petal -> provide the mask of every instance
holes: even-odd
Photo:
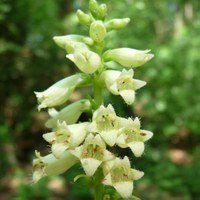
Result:
[[[127,167],[130,168],[131,167],[129,158],[126,156],[122,159],[123,164]]]
[[[141,178],[144,174],[144,172],[138,170],[132,169],[134,176],[134,180],[137,180]]]
[[[117,84],[115,81],[112,85],[111,84],[109,88],[108,86],[108,90],[115,95],[118,95],[119,94]]]
[[[133,90],[123,90],[119,92],[120,95],[128,105],[130,105],[134,102],[135,98],[135,91]]]
[[[99,167],[102,162],[102,161],[92,158],[83,158],[85,159],[81,159],[81,163],[84,170],[87,176],[93,176],[97,169]]]
[[[73,62],[75,62],[74,54],[70,54],[66,55],[67,58]]]
[[[50,132],[48,133],[42,135],[42,136],[47,142],[51,144],[55,142],[56,138],[56,136],[55,132]]]
[[[48,113],[51,117],[55,117],[59,112],[54,108],[50,108],[49,110],[48,108]]]
[[[137,117],[136,117],[133,122],[133,124],[134,128],[139,130],[141,125],[140,122],[139,118]]]
[[[104,178],[102,183],[105,185],[112,185],[112,183],[111,174],[109,174],[111,173],[107,174]]]
[[[138,157],[139,157],[143,154],[144,150],[144,143],[139,141],[135,141],[135,142],[128,143],[128,145],[132,151],[135,156]]]
[[[106,161],[114,159],[115,157],[110,151],[106,150],[102,153],[104,154],[103,157],[103,161]]]
[[[146,141],[150,139],[153,135],[154,134],[150,131],[145,130],[141,130],[140,136],[141,134],[143,136],[143,140]]]
[[[133,79],[134,89],[136,90],[146,85],[146,82],[141,80]]]
[[[70,125],[68,127],[71,133],[70,136],[70,147],[75,148],[73,147],[77,147],[80,143],[81,144],[85,138],[87,133],[86,130],[86,125],[87,127],[89,123],[85,122],[87,123],[82,123]]]
[[[53,154],[56,158],[60,158],[63,153],[67,148],[68,150],[69,145],[68,147],[68,144],[60,143],[55,143],[57,144],[52,144],[51,149]]]
[[[81,156],[83,149],[83,145],[82,145],[78,147],[77,146],[74,150],[70,150],[71,154],[73,154],[75,156],[80,159],[81,157]]]
[[[116,143],[117,135],[117,131],[116,130],[113,130],[109,131],[103,131],[99,133],[103,139],[108,145],[112,147]]]
[[[103,163],[103,167],[102,165],[104,175],[107,175],[111,170],[115,164],[115,162],[116,158],[112,160],[109,160]]]
[[[126,135],[122,134],[117,138],[116,143],[116,144],[122,148],[124,148],[128,147],[125,140],[125,136]]]
[[[133,191],[133,182],[129,181],[125,182],[118,182],[113,185],[113,186],[121,196],[123,198],[127,198],[131,196]]]

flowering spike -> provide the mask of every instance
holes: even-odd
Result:
[[[107,33],[112,30],[119,30],[125,27],[130,22],[130,18],[120,18],[105,20],[107,13],[107,6],[104,4],[98,4],[96,0],[89,0],[89,7],[90,13],[87,14],[79,9],[76,14],[80,23],[89,29],[89,36],[79,35],[76,34],[52,37],[56,44],[67,52],[66,57],[74,63],[81,73],[70,76],[59,81],[43,92],[35,92],[37,98],[39,103],[38,109],[47,108],[50,116],[45,125],[52,130],[47,133],[43,134],[43,138],[50,144],[51,149],[51,153],[45,156],[40,156],[40,152],[36,152],[36,159],[33,160],[33,182],[36,182],[45,176],[53,175],[57,175],[64,172],[78,162],[82,165],[84,173],[75,177],[74,181],[81,177],[87,177],[91,181],[95,191],[95,199],[105,199],[110,198],[110,194],[103,194],[102,185],[98,187],[101,184],[112,186],[121,197],[126,199],[135,198],[132,194],[134,187],[133,182],[141,178],[145,174],[138,170],[131,168],[131,164],[129,159],[126,155],[123,159],[118,157],[113,152],[116,146],[123,148],[129,148],[135,157],[140,157],[143,153],[145,149],[145,142],[150,139],[153,135],[153,132],[141,129],[140,119],[136,116],[135,119],[119,117],[112,104],[104,105],[104,99],[103,94],[106,89],[114,95],[118,95],[129,105],[134,103],[136,91],[144,86],[147,82],[133,78],[134,74],[133,68],[143,65],[153,57],[149,50],[139,50],[128,48],[119,48],[107,50],[106,39]],[[80,99],[67,105],[64,103],[70,99],[71,95],[77,87],[92,87],[93,94],[85,99]],[[91,112],[90,119],[83,121],[87,116],[81,116],[83,112]],[[125,67],[130,68],[121,70],[118,66],[118,63]],[[109,63],[114,63],[115,67],[109,65]],[[60,110],[57,110],[56,106],[60,106]]]

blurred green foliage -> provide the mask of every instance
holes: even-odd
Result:
[[[146,172],[143,179],[137,183],[135,193],[144,200],[168,199],[177,200],[197,200],[200,195],[199,187],[200,183],[199,175],[200,159],[200,133],[199,129],[200,119],[200,69],[200,58],[199,54],[200,46],[200,4],[198,0],[172,0],[168,1],[128,0],[121,1],[108,0],[99,3],[107,3],[109,12],[108,18],[115,18],[130,17],[131,21],[127,28],[117,32],[111,32],[106,40],[109,48],[128,47],[139,49],[151,49],[155,56],[152,61],[135,71],[135,77],[147,81],[147,86],[137,92],[137,97],[134,106],[128,107],[118,98],[112,95],[107,97],[106,101],[112,101],[120,114],[125,116],[134,115],[141,117],[143,128],[154,131],[154,136],[147,145],[146,153],[142,158],[133,160],[133,165]],[[33,91],[42,91],[58,80],[74,72],[75,69],[71,63],[65,59],[65,52],[58,48],[52,40],[53,36],[73,33],[82,34],[87,34],[88,30],[80,26],[74,12],[80,8],[87,12],[88,0],[76,0],[72,1],[60,0],[36,1],[22,0],[18,1],[2,0],[0,4],[0,97],[1,101],[0,130],[0,197],[7,199],[56,199],[55,194],[48,187],[49,179],[42,180],[39,184],[27,186],[27,181],[21,178],[31,174],[31,162],[34,149],[42,150],[46,145],[41,136],[45,131],[44,122],[47,118],[46,112],[36,112],[36,100]],[[86,183],[81,180],[74,184],[72,176],[80,168],[68,171],[65,175],[65,187],[70,190],[65,192],[66,199],[91,199],[89,188],[85,188]],[[16,191],[10,193],[15,185]],[[19,170],[22,175],[18,176]]]

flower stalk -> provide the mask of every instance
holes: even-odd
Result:
[[[56,44],[67,52],[66,57],[74,63],[80,73],[64,78],[42,92],[35,92],[39,104],[38,109],[48,109],[50,117],[45,124],[47,128],[52,129],[47,133],[43,134],[43,138],[51,145],[51,154],[44,156],[40,156],[40,152],[36,152],[36,159],[33,160],[33,182],[38,182],[42,177],[53,175],[57,175],[66,171],[77,163],[81,164],[84,175],[78,175],[77,177],[88,177],[94,192],[94,200],[100,200],[109,199],[113,196],[107,191],[107,185],[112,186],[119,198],[136,198],[132,195],[134,188],[133,183],[144,175],[144,172],[138,170],[131,167],[130,157],[124,156],[122,159],[112,152],[112,147],[117,146],[121,148],[130,148],[134,157],[141,157],[145,150],[145,144],[154,134],[150,131],[141,129],[141,124],[138,117],[128,119],[118,116],[116,111],[112,104],[105,105],[104,100],[104,91],[106,90],[113,95],[119,95],[127,105],[133,105],[136,96],[135,91],[146,85],[145,81],[133,78],[134,74],[134,70],[148,62],[153,56],[149,50],[138,50],[131,48],[123,47],[104,51],[106,44],[106,38],[110,31],[123,29],[127,26],[130,20],[129,18],[115,19],[106,20],[107,12],[107,8],[105,4],[98,4],[96,0],[89,0],[89,7],[90,13],[86,13],[81,10],[77,10],[77,17],[80,23],[88,28],[88,36],[74,34],[66,36],[56,36],[53,38]],[[91,87],[91,92],[88,98],[81,99],[70,104],[65,105],[75,90],[83,87]],[[121,71],[121,67],[114,69],[109,69],[105,66],[111,61],[116,62],[126,68]],[[91,112],[91,118],[83,122],[80,119],[81,114],[85,112]],[[62,109],[58,110],[57,106]]]

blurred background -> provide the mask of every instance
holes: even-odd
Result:
[[[107,101],[112,101],[120,116],[137,116],[141,118],[143,129],[154,131],[154,137],[147,143],[145,153],[141,158],[131,158],[133,167],[145,171],[145,176],[135,183],[135,195],[141,197],[142,200],[200,200],[200,68],[200,0],[167,0],[163,1],[157,0],[152,1],[146,0],[125,0],[121,1],[109,0],[99,2],[108,4],[109,15],[107,19],[129,17],[131,21],[127,28],[117,32],[110,32],[106,40],[108,48],[127,47],[139,49],[151,49],[155,55],[154,59],[135,71],[135,78],[141,79],[148,82],[147,86],[137,92],[136,101],[133,106],[126,106],[121,99],[112,95],[107,96]],[[74,183],[72,178],[83,171],[80,166],[75,166],[61,176],[44,178],[38,184],[32,185],[31,180],[32,167],[31,165],[35,149],[42,151],[44,156],[48,151],[47,143],[42,139],[42,134],[49,131],[43,126],[49,115],[44,111],[38,112],[36,99],[33,91],[42,91],[58,80],[76,72],[76,68],[65,57],[65,51],[56,46],[51,38],[56,35],[75,34],[87,34],[88,30],[78,24],[75,11],[80,8],[87,13],[88,5],[88,0],[52,0],[40,1],[20,0],[16,1],[8,0],[0,0],[0,97],[1,101],[0,128],[0,200],[57,200],[62,199],[75,200],[92,199],[92,193],[86,184],[83,178]],[[84,92],[77,91],[70,100],[73,101],[84,96]]]

